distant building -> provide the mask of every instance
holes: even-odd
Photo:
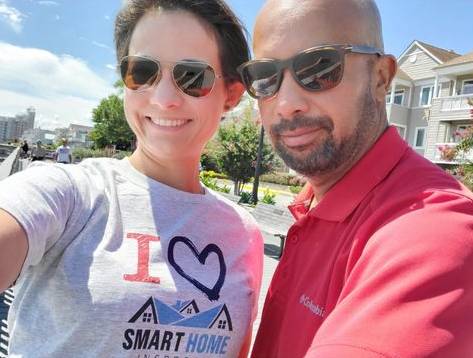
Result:
[[[32,128],[34,129],[29,129],[24,132],[22,136],[22,139],[26,140],[30,143],[36,143],[40,140],[42,144],[53,144],[55,139],[55,132],[50,130],[47,130],[39,128]]]
[[[26,130],[34,128],[35,114],[35,109],[31,107],[26,110],[26,113],[17,114],[15,117],[0,116],[0,142],[5,142],[17,139],[22,138],[23,134]]]
[[[70,126],[66,128],[57,128],[55,131],[55,141],[58,142],[63,138],[67,139],[70,147],[75,148],[87,148],[92,146],[93,142],[89,139],[89,135],[93,128],[89,126],[74,124],[70,124]]]

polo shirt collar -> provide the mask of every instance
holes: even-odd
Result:
[[[407,144],[399,135],[395,127],[390,125],[371,148],[325,195],[321,200],[308,214],[323,220],[340,222],[345,220],[355,209],[359,204],[372,190],[376,186],[388,175],[401,158],[408,148]],[[289,209],[297,221],[308,213],[310,202],[313,196],[313,191],[310,183],[307,183],[301,192],[296,198],[293,204],[289,205]]]

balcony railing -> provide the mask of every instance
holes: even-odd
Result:
[[[473,94],[466,94],[468,95],[463,95],[447,97],[439,98],[441,102],[440,106],[440,110],[443,112],[448,111],[456,111],[467,110],[471,108],[470,104],[469,103],[469,99],[473,100]]]
[[[436,162],[454,164],[465,163],[463,162],[473,161],[473,150],[466,152],[461,152],[455,155],[455,148],[460,143],[451,142],[447,143],[440,143],[436,144],[436,149],[434,159]]]

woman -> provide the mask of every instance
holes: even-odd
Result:
[[[244,89],[235,69],[248,58],[248,50],[239,21],[221,0],[133,0],[126,3],[116,19],[115,39],[120,69],[125,86],[124,102],[127,121],[137,137],[137,148],[130,158],[121,161],[110,159],[92,159],[75,166],[57,164],[36,166],[2,181],[0,188],[0,291],[14,283],[15,300],[9,318],[11,332],[10,357],[189,357],[246,356],[251,336],[251,326],[256,314],[262,267],[262,239],[255,223],[247,213],[202,186],[198,178],[199,157],[204,146],[214,133],[224,112],[237,104]]]

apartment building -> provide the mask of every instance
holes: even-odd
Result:
[[[451,151],[460,141],[465,130],[472,125],[473,93],[473,52],[463,55],[458,54],[451,50],[443,49],[420,41],[414,40],[398,58],[399,68],[386,99],[387,113],[390,124],[396,126],[401,136],[418,152],[433,162],[441,165],[456,164],[458,160],[473,159],[473,153],[466,153],[463,157],[455,159],[450,155]]]

